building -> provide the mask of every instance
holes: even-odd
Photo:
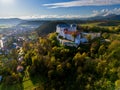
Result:
[[[89,41],[85,38],[81,38],[81,32],[79,31],[77,31],[77,25],[75,24],[70,24],[72,25],[68,24],[60,24],[56,26],[56,31],[58,34],[57,38],[60,42],[62,44],[68,46],[73,46],[77,47],[80,43],[88,42]]]
[[[71,46],[78,46],[80,43],[80,32],[77,31],[77,25],[73,24],[69,25],[70,24],[60,24],[56,26],[56,32],[58,33],[58,37],[57,37],[60,42],[64,45]]]
[[[101,35],[101,33],[97,32],[99,33],[94,33],[96,32],[92,33],[92,32],[88,33],[82,32],[82,35],[83,37],[87,37],[89,35],[91,38],[91,40],[97,37],[100,37]]]
[[[24,67],[20,65],[17,67],[17,71],[19,72],[22,72],[24,69]]]
[[[5,48],[7,44],[7,40],[6,37],[2,37],[0,40],[0,48]]]
[[[91,39],[91,40],[97,37],[100,37],[101,35],[101,33],[86,33],[81,31],[77,31],[77,25],[75,24],[58,24],[56,27],[56,31],[58,34],[57,38],[62,45],[68,46],[72,46],[77,47],[79,44],[83,43],[87,43],[89,41],[87,37],[89,35]]]

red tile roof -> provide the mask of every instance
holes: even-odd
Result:
[[[68,29],[64,29],[64,33],[67,34],[72,34],[70,35],[74,34],[79,35],[80,33],[81,32],[74,30],[76,31],[68,31]]]

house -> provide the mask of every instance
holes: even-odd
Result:
[[[24,69],[24,67],[20,65],[17,67],[17,71],[19,72],[22,72]]]
[[[24,59],[23,55],[22,57],[21,55],[18,59],[19,62],[22,62]]]

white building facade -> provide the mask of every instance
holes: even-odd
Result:
[[[88,41],[87,36],[89,35],[91,38],[91,40],[97,37],[100,37],[101,35],[101,33],[88,33],[77,31],[77,25],[75,24],[70,24],[72,25],[68,24],[58,24],[56,27],[56,31],[58,34],[57,38],[60,42],[62,44],[68,46],[73,46],[77,47],[80,43],[87,43]]]
[[[5,48],[7,43],[7,39],[4,37],[3,36],[0,40],[0,48]]]
[[[80,32],[77,31],[77,25],[73,24],[69,25],[70,24],[60,24],[56,26],[56,32],[58,33],[58,37],[57,37],[60,42],[62,42],[62,44],[68,44],[70,47],[71,45],[70,44],[73,44],[73,46],[79,45],[80,44],[80,40],[81,36],[80,37]],[[63,39],[60,39],[61,36]],[[73,34],[74,34],[74,35],[73,36]]]

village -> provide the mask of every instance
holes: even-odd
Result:
[[[16,26],[15,26],[11,28],[6,28],[6,32],[1,32],[0,35],[0,59],[1,57],[0,65],[3,67],[6,63],[6,65],[10,63],[11,61],[11,60],[15,59],[14,56],[16,57],[18,64],[17,68],[16,69],[17,72],[21,72],[25,69],[24,68],[21,64],[21,63],[24,59],[23,55],[24,56],[23,48],[22,50],[23,44],[24,42],[28,42],[32,41],[36,39],[36,36],[33,34],[31,34],[34,30],[36,27],[34,27],[31,25],[32,26],[27,27],[29,26],[24,27],[18,26],[20,27]],[[2,80],[3,76],[0,75],[0,83]],[[12,52],[14,51],[18,51],[18,53],[14,53]],[[12,53],[15,55],[10,56]],[[17,58],[16,56],[17,54]]]

